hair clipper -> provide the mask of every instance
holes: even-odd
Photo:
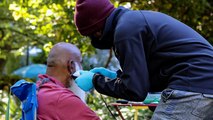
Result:
[[[80,71],[78,69],[76,72],[75,71],[73,75],[72,73],[72,77],[75,81],[76,78],[80,76]]]

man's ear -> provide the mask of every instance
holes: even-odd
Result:
[[[73,75],[76,70],[75,66],[75,62],[73,61],[69,61],[68,66],[68,70],[72,76],[72,73]]]

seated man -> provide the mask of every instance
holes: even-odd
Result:
[[[41,75],[39,76],[40,80],[36,83],[38,90],[37,96],[38,100],[38,104],[37,117],[38,120],[71,120],[69,119],[78,120],[91,120],[89,119],[96,120],[100,118],[82,101],[82,100],[71,91],[68,89],[71,85],[73,79],[72,79],[71,75],[77,70],[82,68],[81,65],[82,57],[81,59],[81,54],[78,48],[70,43],[66,43],[62,42],[55,45],[51,50],[48,57],[47,62],[47,70],[45,75]]]

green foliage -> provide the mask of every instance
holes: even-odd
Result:
[[[112,102],[112,101],[116,99],[114,98],[107,97],[105,96],[101,96],[104,98],[102,99],[100,94],[98,93],[94,93],[92,94],[88,94],[87,101],[87,102],[89,106],[92,110],[96,111],[96,114],[101,118],[104,120],[110,119],[114,119],[113,118],[110,113],[107,109],[103,101],[103,99],[108,103]],[[113,110],[112,112],[114,112]]]
[[[10,95],[10,108],[9,113],[11,114],[9,114],[11,119],[15,120],[19,120],[21,117],[21,110],[19,106],[21,105],[19,100],[14,96]],[[5,119],[6,112],[7,110],[8,100],[9,96],[8,91],[2,90],[0,90],[1,97],[0,104],[0,119]]]
[[[21,79],[19,76],[11,75],[1,75],[0,78],[0,99],[1,97],[0,102],[0,119],[3,119],[4,114],[5,116],[8,100],[9,92],[9,88],[17,81]],[[20,108],[19,105],[20,107],[20,102],[15,97],[11,96],[10,108],[10,112],[11,118],[16,119],[20,118],[21,112]],[[29,81],[31,81],[30,79]]]
[[[74,9],[75,1],[73,0],[67,0],[58,2],[51,0],[44,1],[40,0],[35,2],[34,0],[22,1],[15,0],[11,1],[5,0],[4,2],[0,2],[0,12],[4,14],[0,14],[0,23],[1,21],[0,30],[0,70],[1,74],[5,66],[5,62],[12,58],[6,56],[11,53],[15,55],[18,51],[22,54],[29,46],[33,47],[35,46],[38,48],[42,49],[46,46],[50,44],[54,45],[55,43],[63,41],[65,42],[69,42],[74,44],[81,49],[82,55],[88,55],[94,53],[94,48],[90,44],[88,38],[83,38],[77,31],[73,22]],[[8,71],[5,72],[8,73]]]
[[[61,41],[73,43],[77,45],[83,52],[87,51],[91,51],[92,49],[88,44],[84,44],[89,40],[81,37],[77,31],[73,22],[74,9],[75,2],[74,0],[70,1],[64,0],[66,1],[55,2],[51,0],[49,1],[42,1],[42,0],[35,2],[31,0],[23,2],[17,1],[9,5],[9,9],[13,12],[13,16],[16,21],[20,23],[21,22],[25,23],[26,28],[23,29],[32,31],[32,34],[35,34],[37,40],[38,41],[32,40],[36,38],[30,38],[29,43],[31,46],[34,45],[39,46],[40,48],[46,43],[50,42],[54,44]]]
[[[22,79],[18,76],[14,75],[1,75],[0,78],[0,89],[3,90],[9,91],[9,87],[14,84],[14,83],[20,79]]]
[[[213,4],[212,0],[181,0],[183,1],[177,0],[131,0],[131,9],[140,10],[138,9],[150,10],[159,11],[167,14],[181,21],[191,27],[198,32],[204,36],[207,40],[213,44],[213,27],[212,29],[213,23],[213,12],[212,14],[213,8]],[[124,2],[121,4],[125,5],[128,3]],[[127,1],[125,0],[120,0],[123,1]]]
[[[46,53],[43,49],[42,52],[38,53],[36,56],[32,57],[32,61],[33,63],[37,63],[46,64],[46,60],[48,53],[47,55],[47,51]],[[41,59],[42,58],[44,59]]]
[[[77,31],[73,21],[74,8],[76,0],[26,0],[1,0],[0,3],[0,64],[0,91],[8,91],[9,87],[20,78],[9,77],[9,73],[22,66],[26,65],[26,52],[27,48],[32,47],[40,48],[43,51],[36,57],[31,56],[33,63],[45,63],[47,55],[50,49],[55,43],[63,41],[72,43],[79,47],[84,57],[84,65],[86,69],[90,69],[90,64],[97,66],[103,66],[107,63],[104,60],[108,58],[103,58],[103,54],[98,54],[91,45],[89,39],[80,35]],[[112,0],[116,7],[123,5],[132,9],[137,10],[141,9],[158,11],[166,13],[185,23],[203,35],[207,40],[213,44],[213,12],[213,4],[212,0],[163,0]],[[96,93],[88,96],[88,103],[92,109],[93,109],[104,119],[113,119],[107,110],[102,100],[100,100],[100,95]],[[124,109],[122,108],[125,118],[129,120],[133,119],[133,114],[134,110],[132,108]],[[140,110],[139,115],[141,120],[149,119],[151,114],[150,111],[144,110]],[[4,101],[0,101],[0,111],[0,115],[5,109],[6,104]],[[103,96],[107,103],[114,102],[114,98]],[[96,53],[97,53],[96,59],[97,63],[93,63],[95,62],[89,58]],[[20,112],[14,112],[13,118],[15,119],[20,116]],[[109,64],[109,68],[113,68],[115,64]],[[5,98],[8,96],[2,95],[1,98]],[[14,106],[14,111],[18,110]],[[146,118],[141,117],[146,115]],[[115,110],[113,110],[113,111],[115,115]],[[20,104],[13,104],[16,105]]]

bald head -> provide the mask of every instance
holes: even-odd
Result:
[[[60,81],[66,86],[64,87],[69,87],[70,85],[70,79],[72,79],[70,75],[71,74],[73,74],[78,68],[82,69],[81,64],[82,59],[80,51],[75,45],[69,43],[61,42],[56,44],[55,44],[51,50],[48,56],[47,61],[47,70],[46,74],[50,76],[55,78]]]
[[[79,49],[74,45],[69,43],[61,42],[54,45],[49,54],[47,61],[47,66],[50,67],[58,66],[62,66],[66,65],[69,60],[78,61],[76,62],[81,62],[81,54]]]

